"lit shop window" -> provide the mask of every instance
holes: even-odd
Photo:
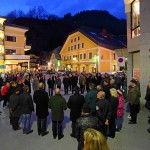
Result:
[[[132,34],[132,38],[133,38],[140,35],[140,4],[139,0],[134,0],[131,4],[132,11],[131,12],[131,20],[132,18],[131,23]]]
[[[16,54],[16,50],[8,49],[6,49],[6,55],[15,55]]]

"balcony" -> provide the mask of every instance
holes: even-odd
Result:
[[[8,60],[30,60],[30,56],[26,55],[5,55],[5,59]]]
[[[24,50],[27,51],[31,49],[31,46],[27,45],[26,44]]]

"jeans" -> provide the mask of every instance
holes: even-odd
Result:
[[[116,129],[121,130],[123,121],[123,116],[118,116],[116,119]]]
[[[53,96],[53,87],[52,87],[48,89],[49,93],[49,96]]]
[[[24,114],[22,115],[23,123],[23,133],[27,133],[31,130],[30,123],[31,118],[31,114]]]

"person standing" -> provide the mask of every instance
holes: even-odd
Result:
[[[91,112],[91,110],[88,104],[85,103],[82,108],[82,110],[81,117],[77,119],[76,130],[76,135],[78,143],[78,150],[83,150],[84,144],[84,131],[89,128],[98,129],[98,118],[94,116],[92,116],[90,112]]]
[[[55,85],[56,83],[57,88],[61,89],[61,82],[62,84],[61,79],[59,75],[55,81]]]
[[[106,99],[105,98],[105,92],[103,91],[101,91],[97,93],[97,97],[98,101],[96,105],[97,117],[98,115],[99,123],[99,129],[102,134],[103,132],[103,134],[107,139],[107,134],[109,122],[111,116],[110,113],[110,105],[108,100]]]
[[[52,116],[52,125],[53,137],[55,140],[58,134],[58,140],[59,140],[64,137],[62,129],[62,122],[64,118],[64,110],[68,109],[67,108],[67,104],[65,98],[61,96],[60,90],[61,89],[57,88],[55,90],[55,95],[50,98],[49,105],[49,109],[50,107],[52,114],[51,112]]]
[[[146,92],[145,99],[146,101],[145,106],[149,111],[150,113],[150,82],[149,80]],[[150,126],[147,130],[150,134]],[[150,123],[150,116],[148,117],[149,119],[148,123],[149,121]]]
[[[19,120],[21,113],[21,108],[19,96],[19,90],[17,87],[14,89],[14,93],[10,96],[9,103],[9,107],[11,115],[11,121],[13,130],[20,130],[21,128],[19,126]]]
[[[79,83],[81,91],[81,94],[85,94],[84,93],[85,88],[86,80],[83,74],[81,74],[79,78]]]
[[[30,119],[31,121],[31,113],[34,112],[34,108],[32,98],[30,94],[27,92],[29,92],[29,88],[26,84],[23,90],[23,93],[19,95],[20,103],[21,107],[21,111],[23,120],[23,134],[29,134],[33,132],[33,130],[31,130]]]
[[[74,73],[73,72],[71,80],[72,86],[72,95],[74,91],[74,89],[77,85],[78,81],[78,78],[76,74]]]
[[[89,106],[91,110],[91,112],[94,116],[96,112],[96,108],[97,96],[97,89],[96,91],[94,83],[90,83],[89,86],[90,91],[85,95],[85,104],[86,102]]]
[[[31,93],[31,87],[30,78],[28,74],[26,77],[25,75],[25,80],[24,84],[28,86],[29,88],[29,93]]]
[[[64,91],[65,93],[63,94],[68,94],[69,79],[68,77],[65,73],[63,80],[64,87]]]
[[[55,83],[54,78],[50,75],[48,80],[47,81],[48,86],[49,96],[53,96],[54,85]]]
[[[79,87],[75,87],[75,94],[71,96],[70,97],[67,104],[69,109],[70,109],[70,119],[72,122],[72,133],[69,135],[72,137],[76,137],[76,121],[81,115],[81,110],[85,101],[84,96],[79,94],[80,89]]]
[[[39,83],[39,90],[36,90],[33,95],[33,98],[36,105],[36,111],[37,119],[38,135],[42,135],[43,136],[49,133],[50,132],[46,131],[46,127],[48,112],[48,105],[49,99],[48,94],[44,89],[44,85],[41,81],[41,83]]]
[[[37,77],[38,76],[34,76],[32,84],[33,92],[36,92],[34,91],[39,90],[39,81]]]
[[[137,81],[133,79],[130,81],[130,89],[127,96],[127,101],[128,101],[130,105],[130,109],[131,121],[130,119],[129,124],[136,124],[137,122],[137,115],[139,112],[140,102],[140,98],[141,96],[139,86],[137,86]]]

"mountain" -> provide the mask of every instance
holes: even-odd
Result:
[[[119,35],[126,35],[126,20],[122,19],[119,19],[113,16],[106,11],[90,10],[92,11],[83,11],[73,16],[69,13],[64,16],[63,18],[52,18],[48,20],[42,20],[34,18],[18,18],[12,21],[12,23],[17,25],[29,27],[29,31],[26,34],[27,40],[27,44],[32,45],[32,49],[31,49],[30,53],[38,54],[42,51],[50,51],[54,49],[58,46],[63,44],[69,33],[82,26],[85,26],[99,30],[101,32],[104,30],[112,34]]]

